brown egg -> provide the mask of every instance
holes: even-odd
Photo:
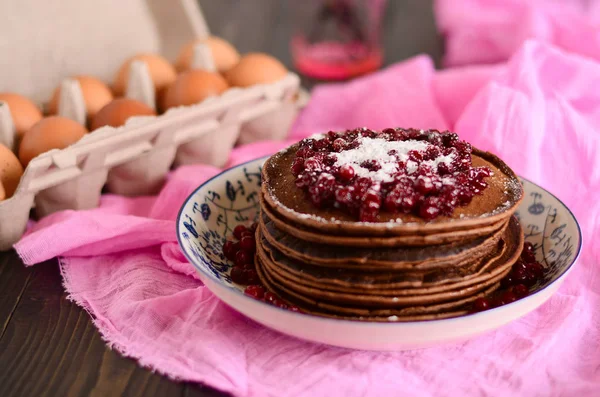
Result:
[[[0,200],[11,197],[14,193],[18,185],[23,174],[23,167],[13,152],[4,145],[0,144]]]
[[[157,98],[159,98],[163,90],[173,83],[177,77],[175,69],[166,59],[158,55],[152,54],[139,54],[129,59],[122,65],[117,74],[113,85],[113,89],[115,96],[123,96],[126,91],[130,65],[134,61],[139,60],[144,62],[147,66],[157,94]]]
[[[53,149],[63,149],[73,144],[83,137],[88,131],[84,126],[70,119],[58,116],[51,116],[43,119],[36,124],[28,131],[24,135],[19,148],[19,159],[25,168],[33,158],[43,153]]]
[[[191,70],[180,74],[176,81],[167,90],[165,95],[164,106],[167,109],[174,107],[198,103],[211,96],[220,94],[229,88],[227,82],[221,75],[201,70]]]
[[[225,74],[225,76],[231,86],[246,87],[258,84],[272,83],[283,78],[288,72],[284,65],[274,57],[261,53],[249,53],[241,58],[240,62]]]
[[[176,61],[176,67],[179,72],[190,70],[192,67],[193,52],[195,45],[203,43],[207,44],[211,51],[217,71],[223,73],[230,69],[238,63],[240,59],[240,54],[230,43],[219,37],[212,36],[205,39],[199,39],[189,43],[183,47]]]
[[[0,101],[4,101],[8,104],[16,131],[18,137],[20,137],[43,117],[39,108],[30,100],[20,95],[12,93],[0,93]]]
[[[113,94],[107,85],[98,79],[88,76],[77,76],[73,78],[78,81],[80,85],[85,103],[86,109],[86,114],[89,121],[102,107],[103,107],[113,99]],[[48,107],[48,113],[52,115],[57,114],[60,98],[61,87],[59,86],[55,90]]]
[[[112,101],[101,109],[92,120],[91,125],[92,130],[105,126],[109,126],[118,127],[124,125],[127,120],[128,119],[133,116],[156,115],[156,111],[143,103],[134,99],[124,98],[119,98]]]

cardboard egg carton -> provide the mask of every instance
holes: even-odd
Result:
[[[300,90],[300,81],[297,75],[290,73],[278,82],[244,88],[231,88],[219,96],[211,97],[198,104],[171,109],[162,115],[130,118],[124,126],[118,128],[106,127],[95,130],[70,147],[41,154],[29,163],[14,195],[9,199],[0,201],[0,250],[8,250],[24,233],[32,208],[39,218],[66,209],[90,209],[98,205],[102,189],[106,186],[109,192],[130,196],[154,194],[158,192],[172,166],[199,163],[221,166],[225,164],[235,143],[245,143],[265,139],[283,139],[305,98]],[[159,38],[161,54],[172,61],[183,44],[208,35],[208,30],[196,0],[139,0],[146,5]],[[60,114],[80,122],[85,122],[85,108],[81,91],[76,80],[58,80],[55,86],[61,84]],[[132,62],[126,95],[154,106],[154,90],[145,64]],[[7,106],[0,106],[0,142],[14,148],[14,130]],[[210,51],[201,45],[194,49],[193,63],[209,70],[214,68]],[[129,3],[118,0],[101,0],[114,8]],[[49,94],[42,95],[37,92],[24,92],[32,99],[48,98]],[[88,70],[71,71],[70,75],[89,74]],[[79,0],[66,0],[75,5]]]

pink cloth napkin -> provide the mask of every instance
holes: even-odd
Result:
[[[28,266],[59,256],[65,287],[72,299],[87,310],[110,346],[171,378],[201,382],[237,396],[391,396],[592,396],[600,391],[600,247],[593,242],[600,232],[600,90],[600,63],[536,42],[526,42],[505,66],[457,69],[436,73],[429,58],[419,56],[352,83],[319,86],[291,133],[294,140],[316,131],[362,125],[375,128],[400,125],[422,127],[455,128],[464,139],[501,155],[519,173],[548,188],[564,200],[580,220],[586,243],[578,265],[558,292],[546,304],[520,320],[468,342],[416,351],[383,353],[344,350],[305,342],[266,329],[225,306],[199,282],[177,246],[174,219],[181,203],[196,186],[220,170],[202,165],[177,168],[158,197],[127,198],[105,195],[98,209],[54,214],[37,223],[15,247]],[[288,143],[260,143],[236,149],[231,156],[230,165],[279,150]]]
[[[539,41],[551,43],[561,48],[588,56],[600,60],[600,2],[593,0],[441,0],[435,0],[435,14],[438,28],[446,38],[444,62],[446,66],[462,65],[476,63],[493,63],[507,60],[526,40],[534,38]]]

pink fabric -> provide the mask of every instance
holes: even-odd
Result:
[[[381,129],[394,125],[409,125],[415,128],[430,128],[445,129],[449,127],[444,118],[441,109],[437,106],[431,82],[435,72],[431,59],[425,56],[419,56],[392,66],[382,71],[345,84],[335,83],[319,86],[314,89],[311,102],[296,122],[291,137],[300,138],[311,134],[331,129],[338,130],[349,129],[361,126],[377,129]]]
[[[217,300],[196,278],[176,245],[174,217],[183,200],[200,183],[219,171],[207,166],[189,166],[175,170],[159,197],[125,198],[106,195],[97,210],[58,213],[41,220],[15,247],[28,266],[59,255],[65,286],[72,299],[88,310],[106,341],[119,351],[172,378],[200,382],[238,396],[323,396],[342,395],[467,396],[592,396],[600,391],[600,248],[593,240],[600,235],[600,131],[600,63],[535,42],[527,42],[504,67],[492,69],[457,69],[436,74],[429,60],[420,56],[353,83],[322,86],[315,91],[312,101],[297,122],[291,135],[296,139],[316,131],[360,125],[376,128],[389,126],[452,127],[477,146],[497,152],[522,175],[544,185],[564,200],[580,219],[586,244],[578,265],[555,296],[533,313],[496,331],[464,343],[408,352],[380,353],[353,351],[308,343],[271,331],[239,315]],[[235,149],[229,161],[230,165],[278,150],[288,144],[270,142]]]
[[[600,2],[591,0],[435,0],[435,14],[438,28],[446,38],[444,62],[446,66],[462,65],[476,63],[494,63],[506,60],[529,38],[550,43],[567,50],[579,53],[600,60]]]

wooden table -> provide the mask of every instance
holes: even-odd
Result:
[[[53,260],[30,268],[25,268],[15,252],[0,253],[0,396],[79,395],[112,396],[163,396],[217,396],[223,394],[197,384],[174,382],[138,366],[134,360],[125,358],[105,345],[87,313],[66,298],[57,262]],[[214,34],[221,36],[232,42],[241,52],[264,51],[275,55],[291,68],[291,59],[288,49],[288,42],[291,32],[288,2],[297,0],[226,0],[212,1],[204,0],[202,4],[204,13]],[[384,21],[384,43],[387,65],[419,53],[429,53],[438,63],[441,52],[440,42],[435,29],[430,0],[389,0]]]

